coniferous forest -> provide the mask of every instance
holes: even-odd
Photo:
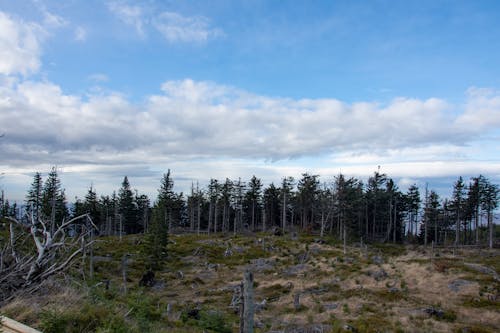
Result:
[[[428,331],[493,332],[497,330],[500,286],[498,251],[499,230],[495,226],[495,214],[499,200],[499,186],[482,175],[468,179],[458,178],[452,185],[451,198],[441,198],[431,187],[419,188],[415,183],[402,192],[388,175],[377,171],[365,181],[340,174],[327,182],[314,174],[305,173],[298,179],[283,177],[280,183],[266,185],[254,175],[251,179],[211,179],[205,187],[193,182],[189,193],[175,192],[173,176],[169,169],[160,180],[156,199],[138,192],[125,175],[119,188],[111,194],[101,194],[91,185],[84,197],[68,202],[57,169],[53,168],[46,177],[35,172],[22,205],[12,204],[3,193],[1,200],[0,248],[0,308],[2,313],[47,332],[321,332],[417,331],[423,327]]]
[[[442,198],[431,188],[419,188],[416,184],[412,185],[403,193],[389,176],[377,170],[365,183],[359,179],[340,174],[329,180],[321,180],[318,175],[304,173],[301,178],[283,177],[280,183],[265,185],[255,176],[248,180],[236,179],[211,179],[205,189],[193,182],[189,193],[175,193],[173,177],[169,169],[160,181],[157,198],[151,198],[134,190],[126,175],[118,189],[110,194],[98,194],[93,186],[89,187],[84,198],[77,198],[75,202],[68,203],[57,171],[54,167],[44,180],[40,172],[35,173],[23,206],[12,204],[2,195],[1,216],[52,220],[56,225],[72,217],[89,214],[101,235],[120,235],[146,233],[157,224],[166,223],[166,230],[173,232],[185,232],[209,234],[218,232],[235,234],[274,230],[279,233],[300,232],[322,236],[329,235],[343,240],[387,243],[444,244],[493,246],[495,213],[499,200],[499,186],[482,175],[468,179],[458,178],[452,185],[452,197]]]

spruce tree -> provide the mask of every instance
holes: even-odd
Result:
[[[262,184],[261,180],[254,175],[248,184],[248,190],[245,195],[244,203],[246,214],[247,219],[247,223],[250,227],[252,231],[255,231],[255,227],[258,222],[258,218],[261,214],[259,213],[260,207],[260,202],[262,194]]]
[[[157,270],[161,268],[163,262],[167,255],[167,250],[169,226],[173,217],[173,211],[175,207],[175,201],[176,197],[173,191],[173,181],[170,175],[170,170],[162,177],[157,202],[153,205],[151,222],[146,237],[146,251],[148,265],[150,269]]]
[[[33,220],[38,221],[41,217],[42,206],[43,182],[42,177],[40,172],[36,172],[33,178],[33,181],[26,197],[27,214],[33,215]]]
[[[493,212],[498,206],[499,201],[500,197],[500,189],[498,185],[491,183],[487,178],[483,178],[481,186],[481,195],[480,193],[481,201],[481,208],[485,211],[487,215],[488,231],[488,241],[489,249],[493,247],[494,230]]]
[[[405,194],[406,211],[408,212],[409,220],[409,234],[412,236],[417,235],[418,231],[417,230],[417,219],[421,201],[420,197],[420,193],[418,188],[416,184],[414,184],[409,187],[406,196]]]
[[[89,214],[89,215],[96,226],[101,226],[100,216],[99,205],[96,192],[92,185],[89,188],[87,193],[85,197],[84,205],[85,209],[85,213]]]
[[[458,245],[460,240],[460,223],[462,219],[462,215],[465,201],[465,185],[461,176],[460,176],[454,185],[452,199],[452,205],[454,209],[455,216],[455,245]]]
[[[137,214],[136,203],[134,199],[134,195],[131,189],[129,181],[127,176],[125,176],[120,189],[118,193],[118,210],[119,216],[123,230],[119,230],[127,234],[131,234],[139,232],[139,226],[137,222]]]
[[[57,225],[60,225],[69,216],[66,199],[65,192],[61,187],[61,182],[56,167],[53,167],[48,176],[43,186],[42,197],[42,204],[40,217],[45,220],[50,222],[50,230],[53,234]]]

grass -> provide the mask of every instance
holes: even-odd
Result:
[[[389,321],[384,318],[377,315],[369,315],[365,316],[361,316],[357,319],[348,321],[348,324],[356,329],[357,332],[363,333],[367,333],[386,332],[393,331],[393,326],[390,321]]]
[[[480,309],[491,318],[499,311],[498,302],[492,301],[487,297],[498,292],[498,285],[491,276],[471,271],[462,263],[469,262],[497,268],[498,251],[489,251],[487,256],[465,251],[452,257],[444,253],[434,260],[435,266],[431,268],[428,258],[421,249],[389,244],[371,245],[364,251],[350,248],[348,254],[344,256],[342,246],[334,238],[324,237],[324,244],[318,244],[315,236],[302,236],[292,241],[289,236],[277,237],[259,233],[256,237],[224,235],[174,235],[170,237],[168,257],[162,270],[155,272],[155,279],[162,283],[154,288],[139,287],[138,282],[146,270],[142,237],[135,235],[123,237],[121,242],[115,237],[100,237],[93,252],[102,259],[96,262],[94,280],[81,274],[88,271],[79,260],[64,280],[55,281],[53,288],[34,296],[20,299],[0,309],[2,313],[21,320],[46,332],[218,332],[227,333],[237,331],[239,319],[234,309],[229,307],[234,295],[234,287],[239,285],[244,271],[254,259],[264,258],[273,268],[254,272],[255,302],[266,299],[267,305],[254,316],[262,326],[255,332],[265,332],[290,326],[305,327],[310,324],[324,324],[331,328],[331,332],[345,332],[350,326],[359,332],[396,331],[456,331],[467,328],[471,332],[488,332],[499,331],[497,322],[486,321],[481,326],[466,317],[458,316],[462,309]],[[410,313],[435,302],[423,296],[426,290],[414,280],[435,278],[441,290],[448,290],[447,282],[456,279],[470,279],[479,283],[479,295],[459,295],[446,301],[446,310],[442,318],[414,315]],[[385,262],[375,269],[385,269],[390,276],[388,280],[376,281],[365,273],[375,267],[371,258],[380,255]],[[297,263],[298,255],[308,253],[305,269],[296,274],[283,274]],[[127,294],[123,289],[121,259],[126,254],[130,255],[127,267]],[[425,276],[404,276],[406,267],[417,267]],[[299,309],[293,306],[294,293],[301,293]],[[72,292],[66,293],[57,287],[59,283]],[[225,257],[224,252],[228,247],[232,249],[232,255]],[[103,280],[110,280],[109,290],[104,287]],[[401,289],[389,291],[393,285]]]

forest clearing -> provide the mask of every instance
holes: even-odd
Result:
[[[500,42],[500,1],[226,1],[107,0],[103,1],[0,0],[0,333],[129,333],[278,333],[409,332],[500,333]]]
[[[268,233],[250,235],[171,235],[169,239],[168,256],[163,266],[145,286],[139,285],[145,271],[144,236],[138,235],[99,238],[95,244],[93,262],[93,278],[89,276],[89,257],[76,263],[66,274],[46,280],[37,292],[15,298],[0,309],[1,313],[48,333],[55,332],[238,332],[239,324],[238,306],[239,288],[245,269],[251,270],[254,275],[255,332],[495,332],[499,331],[500,303],[500,251],[496,249],[468,248],[436,248],[413,245],[354,244],[345,248],[333,239],[293,235],[275,236]]]

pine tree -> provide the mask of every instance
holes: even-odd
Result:
[[[288,213],[290,209],[292,196],[292,191],[294,184],[294,177],[285,177],[282,179],[281,194],[280,192],[281,198],[281,227],[284,233],[286,232],[288,223],[287,224],[288,218]]]
[[[149,227],[150,213],[150,201],[147,195],[143,194],[136,194],[135,200],[137,207],[137,221],[140,226],[141,229],[146,233]]]
[[[420,202],[421,202],[419,190],[416,184],[414,184],[409,187],[406,196],[405,194],[406,209],[408,213],[409,221],[409,233],[412,237],[417,234],[417,221],[418,213],[420,206]]]
[[[312,230],[316,209],[315,204],[317,200],[317,196],[319,192],[319,184],[318,175],[311,175],[307,173],[304,173],[299,181],[297,185],[297,195],[299,200],[301,216],[302,229],[307,230]]]
[[[218,216],[219,208],[218,210],[218,205],[220,190],[220,186],[217,180],[212,178],[208,186],[209,211],[208,226],[207,230],[210,235],[212,227],[214,232],[217,232]]]
[[[430,190],[427,196],[426,201],[426,208],[424,211],[424,216],[423,218],[429,230],[428,234],[423,232],[422,237],[427,237],[427,241],[433,240],[436,245],[438,242],[438,234],[440,226],[439,225],[439,217],[441,213],[440,203],[438,194],[434,190]]]
[[[50,229],[52,233],[55,231],[55,227],[60,224],[69,216],[66,199],[65,192],[61,187],[61,182],[56,167],[53,167],[48,176],[43,186],[42,197],[41,218],[50,221]]]
[[[233,183],[230,179],[226,178],[226,180],[223,185],[222,183],[221,190],[221,200],[223,205],[222,218],[222,231],[226,233],[229,229],[229,223],[231,216],[232,211],[231,208],[231,200],[233,189]]]
[[[489,248],[493,248],[493,228],[494,230],[493,214],[494,210],[498,207],[499,200],[500,190],[499,186],[490,182],[490,181],[485,178],[484,177],[481,186],[481,195],[480,193],[481,201],[481,208],[487,213],[488,231],[488,242]]]
[[[472,218],[474,219],[475,243],[475,244],[479,244],[479,228],[480,202],[480,187],[481,179],[484,177],[480,175],[479,177],[472,177],[472,183],[470,184],[467,199],[468,205],[472,214]]]
[[[335,177],[335,191],[334,195],[335,199],[336,217],[338,223],[337,227],[340,238],[345,239],[348,234],[352,237],[359,237],[363,235],[363,229],[361,225],[363,200],[363,185],[357,178],[350,178],[346,179],[344,175],[340,174]]]
[[[251,179],[248,185],[248,190],[245,195],[245,200],[244,204],[247,218],[247,223],[250,227],[252,231],[255,231],[255,227],[259,218],[260,214],[260,203],[262,192],[262,184],[261,180],[254,175]]]
[[[131,189],[129,181],[127,176],[125,176],[120,189],[118,193],[118,212],[120,215],[121,222],[124,232],[128,234],[134,233],[138,233],[140,228],[137,222],[137,208],[136,203],[134,199],[134,195]]]
[[[266,229],[275,227],[280,225],[279,221],[280,213],[279,209],[280,205],[279,193],[280,191],[272,182],[269,186],[264,189],[263,199],[264,215],[263,219],[266,224]]]
[[[43,182],[42,177],[40,172],[36,172],[34,176],[33,181],[26,197],[27,214],[31,215],[32,213],[34,221],[38,221],[41,217],[42,205],[43,186]]]
[[[366,194],[368,201],[370,209],[369,210],[369,218],[366,225],[369,225],[369,221],[371,221],[371,238],[373,239],[385,236],[382,229],[385,224],[383,223],[383,219],[385,216],[384,211],[386,207],[386,201],[383,194],[384,190],[383,188],[387,181],[387,176],[378,170],[374,174],[373,176],[368,179],[368,186]]]
[[[90,186],[87,193],[85,197],[85,200],[83,204],[84,205],[85,213],[89,214],[94,224],[100,228],[101,228],[102,225],[100,217],[100,210],[99,203],[97,198],[97,194],[93,186]]]
[[[465,185],[461,176],[460,176],[454,185],[452,199],[452,205],[454,209],[455,217],[455,245],[458,245],[460,241],[460,225],[462,218],[463,209],[465,200]]]
[[[148,256],[148,264],[153,271],[161,268],[163,260],[167,257],[167,251],[169,227],[172,225],[171,221],[173,217],[173,213],[175,208],[176,197],[173,191],[174,183],[170,175],[170,170],[169,170],[162,178],[157,201],[155,203],[152,210],[152,216],[150,226],[149,226],[146,238],[146,252]]]

